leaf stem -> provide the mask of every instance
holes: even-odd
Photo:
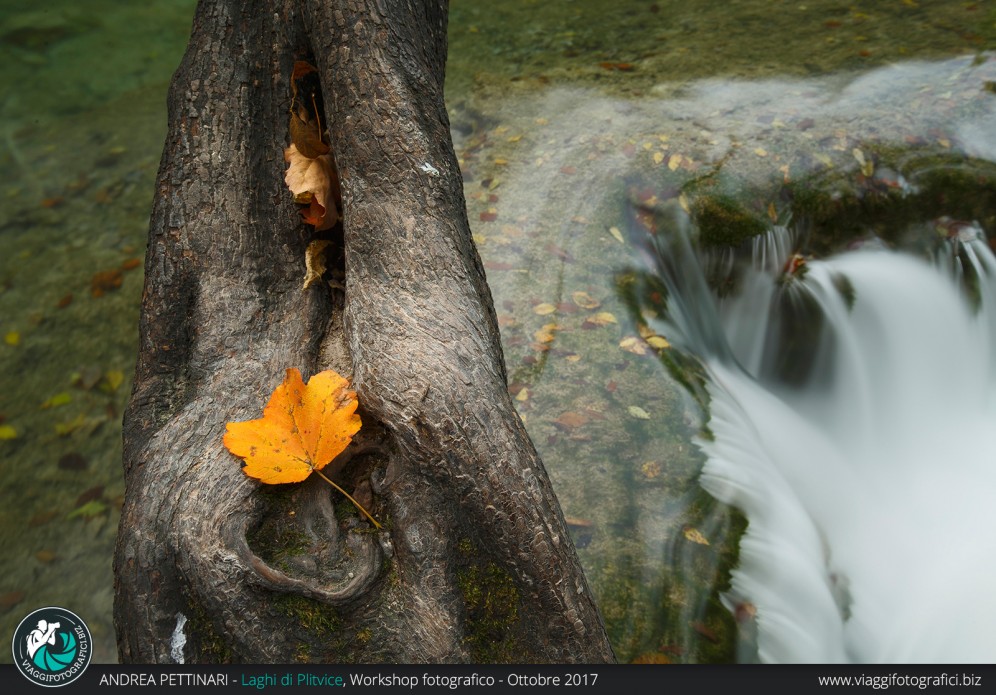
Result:
[[[315,473],[344,495],[347,499],[373,523],[377,529],[381,529],[382,527],[367,510],[341,487],[326,476],[318,469],[313,469]]]

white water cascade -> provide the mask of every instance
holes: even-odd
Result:
[[[712,440],[699,442],[708,458],[701,483],[713,496],[742,510],[750,520],[727,601],[755,606],[758,655],[762,662],[996,662],[996,264],[980,230],[968,227],[943,243],[933,262],[877,245],[806,265],[805,276],[786,279],[783,270],[790,257],[791,234],[780,228],[755,244],[753,263],[735,297],[719,300],[706,288],[699,260],[685,240],[676,244],[660,267],[670,292],[668,328],[684,349],[698,356],[708,371]]]

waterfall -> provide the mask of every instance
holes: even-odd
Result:
[[[697,442],[708,458],[700,482],[713,496],[742,510],[750,522],[726,599],[730,607],[753,605],[758,655],[762,662],[993,662],[996,658],[996,371],[996,262],[979,228],[955,223],[942,240],[933,224],[922,230],[936,249],[927,258],[872,242],[819,262],[792,256],[794,232],[778,227],[755,241],[749,262],[738,278],[738,290],[719,299],[704,279],[735,265],[730,255],[699,253],[680,229],[655,256],[656,271],[669,289],[667,317],[660,327],[677,347],[696,356],[707,369],[711,435]]]

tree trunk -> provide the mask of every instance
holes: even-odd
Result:
[[[443,98],[447,8],[445,0],[203,0],[197,10],[191,43],[169,91],[169,132],[158,180],[148,247],[139,362],[124,430],[127,491],[115,559],[115,616],[121,660],[126,662],[307,661],[365,662],[606,661],[613,655],[546,473],[510,401],[492,301],[471,236]],[[352,378],[364,423],[339,482],[367,501],[386,529],[377,533],[321,480],[266,489],[243,475],[237,460],[221,444],[226,421],[255,419],[289,366],[310,374],[330,367]],[[315,231],[302,223],[283,179],[293,61],[306,59],[317,66],[342,189],[345,224],[337,245],[346,291],[321,283],[301,292],[304,252]]]

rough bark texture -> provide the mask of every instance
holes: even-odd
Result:
[[[604,661],[613,657],[545,471],[510,402],[492,302],[468,226],[442,92],[446,44],[446,3],[429,0],[219,1],[199,4],[190,46],[170,90],[170,128],[159,176],[150,232],[136,384],[125,422],[126,498],[115,561],[117,581],[115,615],[121,660],[130,662],[217,661]],[[387,530],[376,533],[320,481],[268,491],[244,476],[221,442],[226,421],[255,418],[288,366],[310,374],[329,367],[353,377],[364,423],[342,482],[367,499]],[[301,223],[283,179],[291,69],[295,59],[308,59],[319,68],[329,130],[340,173],[344,201],[345,293],[318,286],[301,293],[304,249],[315,233]]]

